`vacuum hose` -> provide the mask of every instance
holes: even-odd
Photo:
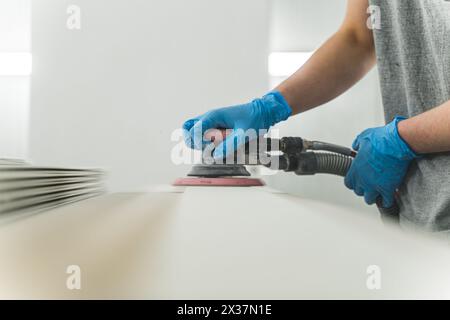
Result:
[[[351,166],[352,162],[352,158],[350,157],[339,154],[323,153],[315,153],[316,157],[317,165],[317,173],[332,174],[345,177]]]

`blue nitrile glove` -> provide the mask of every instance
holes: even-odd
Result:
[[[366,203],[371,204],[375,203],[378,197],[381,196],[383,200],[383,207],[387,208],[392,206],[394,202],[395,193],[397,189],[403,181],[409,166],[412,160],[418,157],[410,148],[400,136],[398,132],[397,124],[406,118],[396,117],[392,122],[383,127],[367,129],[358,136],[353,144],[353,149],[358,152],[345,179],[345,185],[359,196],[364,196]]]
[[[258,135],[260,130],[267,130],[277,123],[287,119],[293,113],[285,99],[279,92],[272,92],[260,98],[253,100],[251,103],[212,110],[198,117],[186,121],[183,125],[185,140],[187,145],[192,148],[201,149],[212,142],[204,140],[204,135],[207,130],[212,129],[234,129],[233,133],[227,136],[225,140],[215,148],[213,156],[216,159],[224,158],[230,155],[242,145],[248,141],[248,136],[244,133],[248,130],[253,129]]]

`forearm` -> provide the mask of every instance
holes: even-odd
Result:
[[[287,101],[293,110],[293,114],[300,113],[321,105],[335,98],[350,88],[364,76],[375,65],[375,55],[373,46],[361,44],[350,32],[340,31],[333,36],[313,55],[309,61],[292,76],[280,85],[276,90],[280,91]]]
[[[444,152],[450,151],[450,101],[448,101],[440,106],[432,109],[426,112],[406,120],[399,122],[398,127],[399,134],[416,153],[421,154]]]

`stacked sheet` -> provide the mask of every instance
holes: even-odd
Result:
[[[0,214],[27,211],[34,211],[48,209],[99,195],[104,192],[104,172],[100,170],[90,169],[61,168],[51,167],[38,167],[29,165],[20,160],[0,159]]]

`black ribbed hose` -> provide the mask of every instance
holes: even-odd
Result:
[[[337,175],[345,177],[350,168],[353,158],[339,154],[323,153],[315,153],[316,157],[317,165],[317,172],[315,173],[332,174]]]

